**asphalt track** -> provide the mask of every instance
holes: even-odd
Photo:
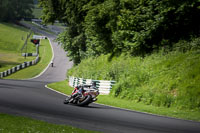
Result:
[[[72,105],[67,105],[63,104],[63,100],[65,99],[65,95],[60,94],[46,88],[45,89],[45,85],[52,82],[64,80],[66,76],[66,70],[73,65],[65,55],[65,53],[56,42],[53,42],[54,36],[43,33],[48,36],[51,40],[54,51],[54,67],[50,67],[41,75],[33,79],[25,80],[0,80],[0,112],[5,113],[17,115],[30,117],[36,119],[43,120],[52,123],[70,125],[81,128],[86,129],[105,132],[114,133],[120,132],[125,133],[162,133],[166,132],[173,133],[200,133],[200,123],[196,122],[188,121],[165,117],[148,114],[120,109],[110,107],[96,104],[92,104],[88,107],[80,107]]]

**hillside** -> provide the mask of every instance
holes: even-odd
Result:
[[[103,55],[97,58],[91,58],[83,60],[80,64],[71,69],[68,73],[69,76],[88,78],[93,79],[116,80],[117,83],[112,90],[110,95],[114,96],[119,98],[137,102],[141,102],[148,105],[161,106],[168,107],[166,108],[175,107],[181,109],[195,109],[200,111],[200,52],[199,48],[200,40],[197,38],[190,42],[185,42],[184,46],[196,46],[196,48],[191,49],[184,52],[180,50],[174,50],[170,52],[165,52],[161,50],[145,57],[133,57],[126,55],[122,55],[119,57],[110,58],[110,55]]]
[[[30,31],[29,30],[19,26],[12,24],[4,23],[0,23],[0,71],[2,71],[6,70],[11,67],[24,62],[24,61],[28,61],[33,59],[35,57],[29,57],[25,59],[21,55],[21,53],[26,51],[30,53],[32,53],[36,51],[35,47],[30,41],[30,39],[29,38],[27,45],[27,49],[26,47],[22,50],[25,40]]]

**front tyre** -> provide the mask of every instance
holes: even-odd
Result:
[[[63,102],[64,104],[68,104],[69,102],[69,100],[64,100]]]
[[[77,105],[80,106],[85,106],[89,104],[90,102],[91,104],[92,96],[91,95],[87,95],[84,100],[80,101],[78,99]]]
[[[67,97],[63,102],[65,104],[66,104],[70,103],[71,97]]]

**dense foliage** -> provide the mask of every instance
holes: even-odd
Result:
[[[126,55],[122,55],[109,61],[109,55],[102,55],[97,58],[89,58],[84,60],[78,65],[74,67],[68,71],[68,75],[72,75],[76,77],[81,77],[87,79],[112,80],[118,81],[113,87],[110,95],[118,98],[131,100],[137,102],[142,102],[148,105],[160,106],[169,107],[176,107],[182,109],[195,109],[200,110],[200,48],[200,37],[189,42],[182,41],[176,44],[178,49],[171,52],[166,53],[161,50],[157,53],[152,54],[143,58],[141,57],[131,57]],[[179,43],[183,44],[188,47],[180,49],[180,45]],[[185,50],[188,52],[181,52]]]
[[[176,42],[181,39],[190,39],[191,36],[198,36],[200,32],[200,20],[196,18],[200,17],[200,4],[199,0],[185,0],[183,1],[177,0],[109,0],[40,0],[40,4],[43,8],[44,13],[43,20],[46,22],[53,22],[57,19],[67,24],[66,30],[60,35],[58,39],[63,45],[68,52],[68,54],[75,63],[79,63],[83,58],[93,56],[98,56],[102,54],[112,53],[112,55],[118,55],[122,53],[126,53],[132,55],[144,55],[160,48],[160,47],[171,48],[174,42]]]
[[[23,18],[30,18],[32,13],[33,4],[33,0],[0,0],[0,21],[12,22],[18,20],[22,19]]]

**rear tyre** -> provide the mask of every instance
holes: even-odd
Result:
[[[92,99],[91,95],[87,95],[84,100],[80,102],[79,100],[77,103],[77,105],[80,106],[86,106],[90,103]]]

